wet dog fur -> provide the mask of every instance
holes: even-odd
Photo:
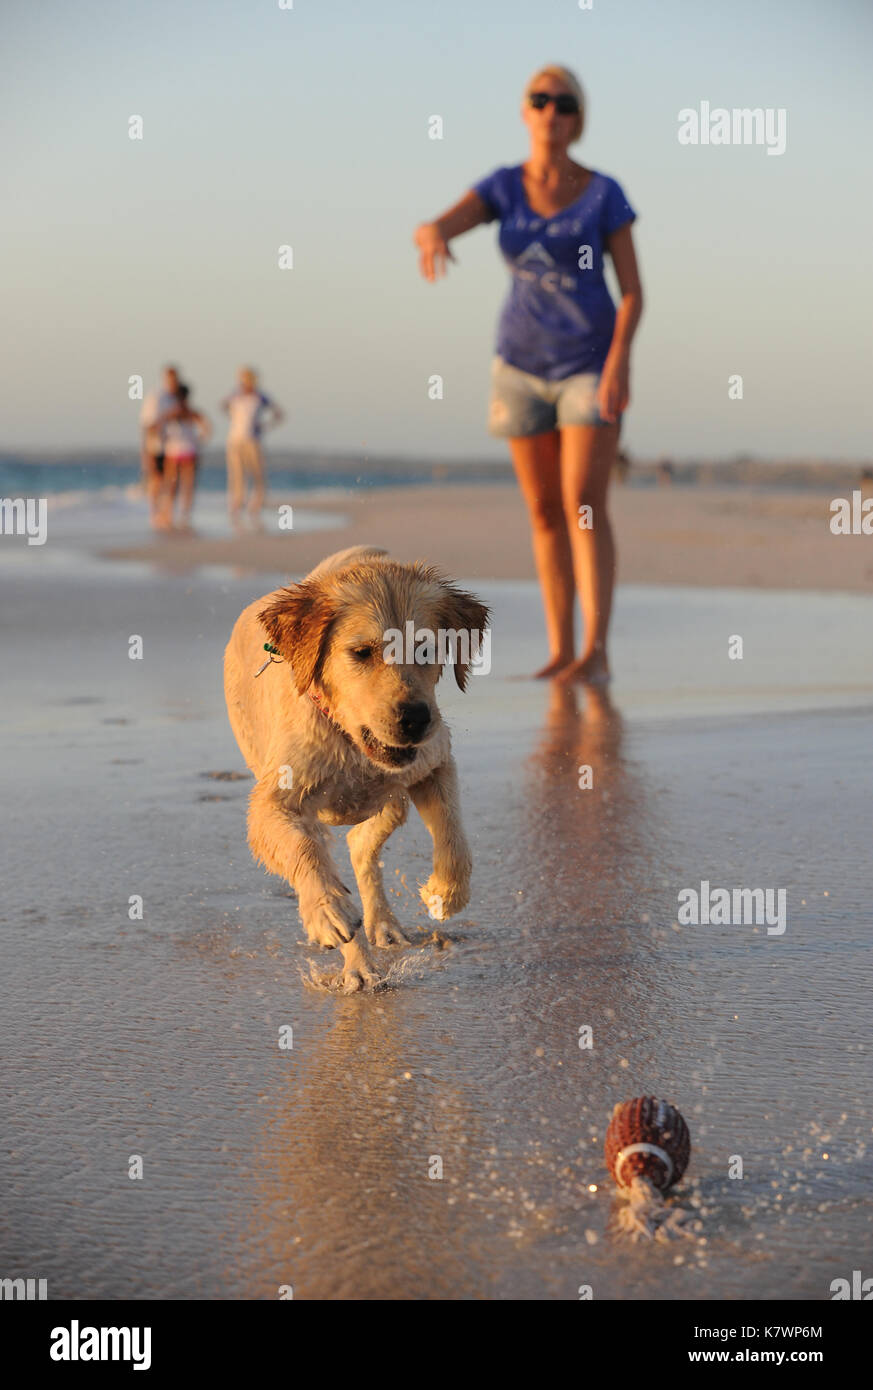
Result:
[[[385,633],[391,630],[448,630],[482,634],[488,623],[488,608],[429,565],[395,563],[381,550],[360,545],[328,557],[301,582],[268,594],[248,606],[237,621],[225,654],[225,690],[229,719],[241,751],[257,781],[249,800],[248,838],[255,859],[294,887],[304,928],[311,942],[343,950],[342,985],[349,991],[377,983],[380,977],[367,948],[409,944],[387,901],[378,860],[386,839],[406,818],[411,800],[433,839],[433,869],[420,893],[432,916],[440,921],[462,910],[468,900],[472,858],[461,823],[456,772],[448,732],[436,703],[439,662],[385,660]],[[361,912],[336,872],[325,827],[350,824],[348,844],[361,900]],[[278,657],[257,678],[254,674],[265,658],[265,642],[277,649]],[[453,674],[464,690],[469,669],[458,652]]]

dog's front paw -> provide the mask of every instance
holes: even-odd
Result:
[[[370,918],[365,912],[364,927],[366,936],[370,944],[376,947],[383,948],[410,945],[409,939],[404,933],[393,913],[388,909],[384,909]]]
[[[344,963],[339,980],[339,986],[343,993],[353,993],[377,988],[385,982],[370,959],[362,942],[357,937],[342,947]]]
[[[469,876],[464,875],[452,880],[446,880],[433,873],[420,890],[422,899],[428,909],[429,916],[435,921],[443,921],[461,911],[469,902]]]
[[[341,947],[351,942],[356,931],[362,924],[361,916],[353,900],[343,889],[328,889],[319,894],[303,895],[300,900],[300,912],[304,927],[311,942],[327,948]]]

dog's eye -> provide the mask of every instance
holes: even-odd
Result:
[[[352,654],[355,659],[362,662],[369,660],[372,655],[373,649],[371,646],[362,646],[351,650]]]

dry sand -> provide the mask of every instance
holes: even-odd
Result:
[[[870,592],[873,587],[873,537],[833,535],[829,528],[829,494],[805,492],[740,490],[736,488],[616,487],[612,496],[612,513],[617,534],[620,582]],[[327,552],[363,541],[383,545],[400,560],[423,556],[464,578],[521,579],[534,577],[527,517],[515,485],[493,484],[450,486],[365,490],[317,503],[319,511],[337,514],[337,530],[248,535],[212,539],[176,536],[150,538],[137,545],[103,550],[106,557],[154,562],[177,571],[212,563],[269,572],[307,573]]]

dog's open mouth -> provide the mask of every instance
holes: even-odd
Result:
[[[400,767],[409,765],[415,758],[418,752],[419,745],[410,745],[399,747],[386,744],[377,739],[370,729],[363,725],[361,729],[361,739],[363,750],[371,760],[393,767]]]

